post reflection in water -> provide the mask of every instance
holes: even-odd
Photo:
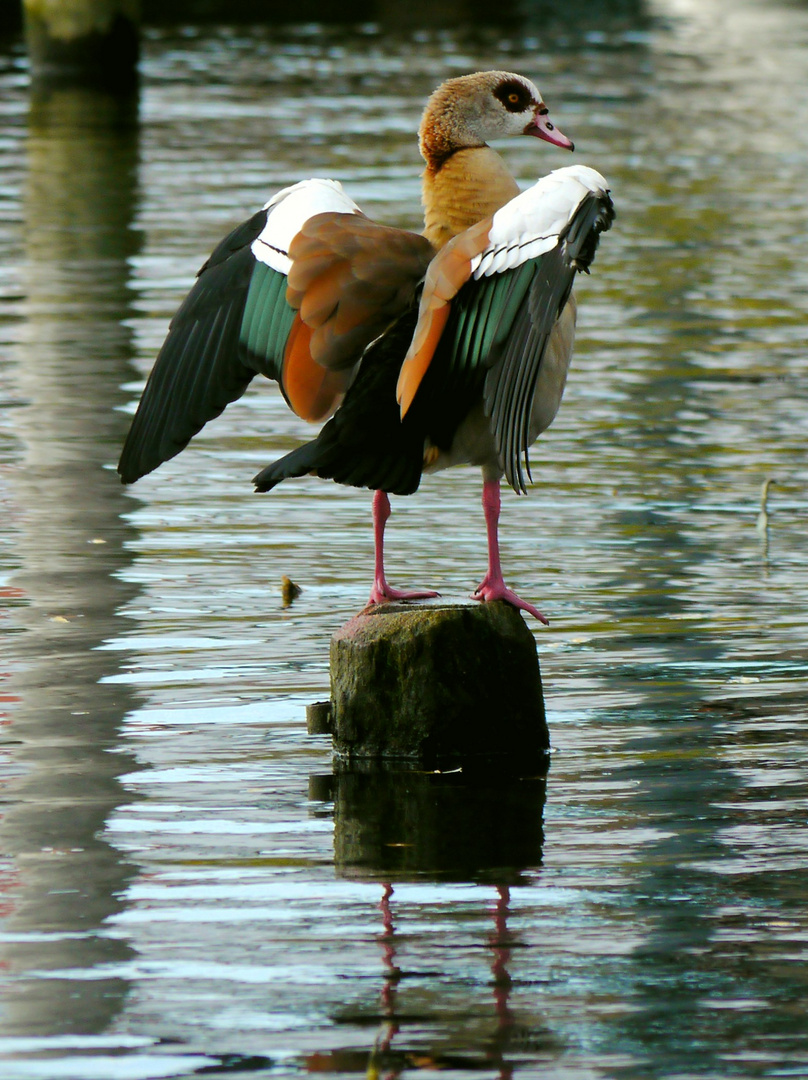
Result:
[[[542,815],[546,786],[544,776],[527,778],[463,771],[444,773],[382,770],[356,765],[349,770],[336,772],[333,777],[335,814],[335,864],[340,875],[365,877],[374,872],[391,881],[426,875],[437,880],[487,882],[498,884],[520,884],[525,869],[540,866],[542,853]]]
[[[540,1049],[549,1037],[536,1020],[521,1026],[509,1005],[515,948],[522,944],[508,929],[510,887],[525,882],[525,871],[534,871],[541,865],[543,837],[542,820],[546,788],[545,777],[524,778],[481,771],[438,773],[403,768],[354,765],[338,769],[333,776],[312,778],[310,789],[321,798],[327,793],[333,798],[335,866],[339,875],[352,880],[378,881],[382,891],[379,907],[382,926],[378,937],[384,978],[380,992],[380,1027],[372,1047],[369,1071],[396,1078],[408,1067],[459,1068],[495,1067],[497,1076],[510,1077],[514,1065],[507,1060],[512,1045]],[[420,883],[428,890],[430,881],[488,885],[486,900],[479,901],[490,929],[476,947],[488,951],[490,1011],[476,1018],[474,1034],[455,1047],[430,1051],[408,1049],[408,1024],[417,1028],[425,1019],[407,991],[407,961],[399,956],[400,925],[406,949],[408,912],[406,898],[396,907],[396,883]],[[312,1055],[308,1062],[309,1071],[340,1071],[361,1066],[361,1054],[354,1050]],[[440,994],[447,975],[438,970],[426,991],[421,986],[416,996]],[[449,951],[460,944],[448,939],[441,946]]]
[[[118,575],[130,560],[124,546],[132,531],[120,518],[124,500],[109,468],[125,422],[117,411],[129,356],[127,262],[137,244],[131,225],[136,193],[137,134],[135,104],[118,102],[87,90],[60,89],[32,100],[29,117],[25,210],[23,327],[11,371],[11,385],[20,404],[15,413],[15,432],[23,452],[7,474],[20,542],[17,569],[11,576],[17,632],[3,660],[12,672],[6,690],[11,759],[0,828],[0,845],[7,859],[0,961],[6,974],[0,1028],[3,1035],[49,1036],[102,1033],[123,1006],[128,982],[114,975],[94,978],[92,968],[126,960],[132,953],[126,943],[103,932],[105,918],[119,910],[132,870],[119,852],[99,836],[111,811],[127,798],[116,776],[135,767],[131,759],[115,752],[120,721],[134,703],[131,691],[102,681],[117,669],[115,655],[97,648],[119,630],[115,612],[134,592]]]

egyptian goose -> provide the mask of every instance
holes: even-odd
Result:
[[[502,599],[546,622],[544,615],[504,585],[497,542],[501,476],[519,493],[525,492],[528,448],[552,421],[560,404],[573,345],[576,306],[571,290],[576,271],[588,271],[601,232],[609,228],[614,214],[606,180],[584,165],[558,169],[522,193],[489,139],[528,134],[570,151],[574,145],[552,125],[538,88],[525,77],[493,70],[448,80],[430,96],[419,128],[426,227],[422,235],[379,225],[365,216],[336,181],[312,178],[283,190],[217,246],[176,315],[144,391],[118,466],[124,483],[133,482],[179,452],[202,426],[242,394],[256,373],[277,381],[289,406],[306,421],[328,421],[315,438],[261,471],[254,480],[257,491],[268,491],[284,478],[312,473],[345,484],[374,489],[375,576],[369,602],[435,596],[434,591],[402,591],[387,585],[383,562],[384,525],[390,512],[388,493],[407,495],[417,490],[422,474],[465,462],[481,466],[489,553],[488,571],[473,595],[480,600]]]

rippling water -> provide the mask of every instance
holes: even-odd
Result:
[[[5,1078],[297,1075],[308,1071],[385,1075],[722,1078],[808,1076],[808,897],[807,326],[808,10],[798,3],[658,0],[503,31],[191,27],[147,32],[139,109],[131,111],[77,91],[29,98],[23,52],[8,42],[0,53],[0,653],[4,799],[0,836],[0,1050]],[[333,772],[327,742],[305,736],[304,705],[327,695],[329,635],[366,601],[372,558],[368,494],[302,478],[256,498],[249,477],[308,433],[269,387],[253,389],[159,472],[124,491],[111,471],[135,401],[172,314],[213,243],[280,186],[308,175],[332,175],[378,220],[419,227],[419,164],[413,135],[426,93],[446,76],[495,65],[532,75],[582,160],[609,176],[620,215],[581,288],[577,354],[561,416],[533,452],[536,486],[527,499],[504,498],[504,554],[508,579],[551,616],[550,630],[537,629],[554,754],[549,777],[500,788],[492,778]],[[454,469],[394,506],[389,563],[394,580],[466,595],[484,571],[485,546],[475,471]],[[501,147],[522,183],[569,159],[527,139]],[[283,573],[304,590],[290,609],[280,602]],[[758,528],[761,483],[771,477],[768,527]]]

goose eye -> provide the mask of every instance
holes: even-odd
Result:
[[[508,112],[515,113],[521,112],[528,108],[531,103],[531,96],[520,84],[511,79],[497,86],[494,91],[494,96]]]

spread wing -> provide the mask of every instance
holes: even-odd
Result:
[[[517,492],[526,490],[522,458],[527,455],[536,382],[556,323],[568,300],[576,272],[587,271],[595,253],[600,233],[609,227],[615,215],[604,177],[588,167],[576,166],[551,173],[489,218],[452,240],[434,259],[427,273],[414,338],[400,373],[397,395],[404,416],[426,379],[431,393],[452,402],[451,412],[446,412],[444,442],[450,442],[452,427],[481,393],[505,476]],[[441,445],[440,427],[435,436]]]
[[[295,413],[312,422],[326,418],[339,405],[367,345],[390,325],[410,303],[434,250],[423,237],[377,225],[367,219],[334,181],[310,179],[278,193],[257,215],[231,233],[217,248],[199,272],[196,283],[174,317],[143,394],[124,447],[118,469],[124,482],[132,482],[182,450],[197,431],[241,395],[257,373],[277,381]]]

